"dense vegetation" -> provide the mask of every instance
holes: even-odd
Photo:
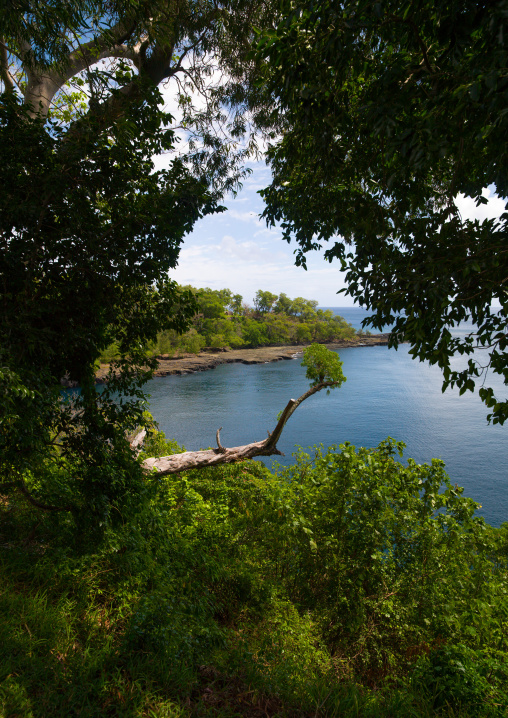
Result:
[[[365,325],[378,328],[395,322],[391,343],[404,336],[414,357],[436,364],[443,370],[444,386],[457,384],[463,392],[477,389],[494,423],[508,419],[508,400],[488,387],[490,372],[500,374],[508,385],[508,296],[506,291],[508,220],[507,206],[499,218],[463,218],[455,199],[461,194],[474,199],[477,207],[487,203],[484,189],[489,188],[506,201],[508,197],[507,151],[508,113],[507,0],[449,2],[445,0],[357,0],[338,3],[331,0],[278,0],[279,14],[272,27],[261,29],[257,55],[266,60],[258,86],[276,106],[280,123],[277,136],[267,152],[274,179],[263,192],[266,219],[281,226],[285,240],[296,242],[297,263],[305,266],[307,252],[323,248],[325,257],[345,270],[345,292],[372,312]],[[453,326],[471,319],[476,329],[462,336],[452,335]],[[451,359],[459,353],[467,359],[459,365]]]
[[[220,203],[227,192],[239,189],[245,158],[257,152],[243,78],[247,52],[252,46],[252,24],[263,23],[270,4],[243,0],[217,4],[208,0],[147,0],[60,0],[0,3],[0,163],[3,169],[0,206],[0,489],[3,494],[20,494],[52,510],[74,509],[89,532],[93,525],[99,532],[135,507],[142,482],[125,436],[143,421],[143,386],[155,364],[146,350],[162,331],[187,331],[197,308],[192,293],[181,289],[167,276],[177,263],[182,241],[201,217],[224,210]],[[117,341],[119,360],[104,392],[95,390],[95,363],[112,342]],[[64,376],[82,387],[71,404],[61,402],[61,381]],[[33,484],[48,488],[48,477],[65,476],[65,489],[46,492],[29,493]],[[178,109],[178,119],[165,110],[161,84]],[[155,167],[155,157],[165,154],[163,169]]]
[[[505,716],[508,709],[508,524],[496,530],[474,515],[476,505],[448,481],[441,461],[419,466],[409,459],[406,467],[396,459],[403,446],[389,439],[372,451],[347,445],[298,453],[294,466],[269,471],[260,463],[251,462],[147,481],[136,515],[127,518],[96,547],[74,532],[72,517],[59,513],[41,514],[21,497],[1,503],[0,556],[0,715],[6,718],[138,716],[156,717],[211,716]],[[147,455],[170,454],[177,448],[155,433],[145,447]]]
[[[500,374],[508,384],[506,266],[507,212],[497,219],[463,219],[454,199],[461,193],[475,199],[477,207],[487,202],[483,190],[491,186],[502,199],[508,196],[506,141],[508,88],[506,30],[508,3],[504,0],[485,3],[469,0],[459,3],[398,0],[348,2],[281,0],[279,23],[261,33],[259,52],[267,61],[261,87],[278,106],[283,129],[268,151],[274,180],[262,194],[267,204],[265,215],[270,222],[280,222],[286,239],[297,241],[297,263],[305,265],[306,252],[326,246],[325,257],[339,262],[346,275],[346,293],[373,312],[366,324],[377,328],[395,321],[392,344],[402,335],[411,345],[412,355],[442,367],[445,386],[457,384],[463,391],[473,391],[479,383],[479,395],[491,410],[490,419],[501,424],[508,415],[508,402],[487,386],[489,371]],[[469,318],[477,328],[463,337],[452,336],[450,329]],[[468,358],[458,369],[450,360],[458,353]]]
[[[192,320],[192,327],[184,333],[173,330],[160,331],[155,341],[149,344],[150,353],[154,355],[168,354],[172,355],[177,351],[198,353],[203,347],[220,348],[252,348],[261,346],[319,343],[353,339],[357,334],[354,328],[331,310],[317,309],[318,301],[301,298],[290,299],[284,292],[277,296],[269,291],[257,290],[253,307],[245,303],[241,295],[232,293],[230,289],[214,290],[208,288],[198,290],[189,286],[181,289],[186,292],[191,292],[197,302],[197,310]],[[118,343],[112,343],[101,355],[102,361],[108,361],[118,355]]]
[[[185,716],[505,716],[508,709],[508,526],[495,529],[474,516],[475,504],[450,484],[440,463],[406,466],[394,459],[402,447],[389,439],[374,451],[349,446],[299,453],[292,468],[269,471],[256,462],[177,473],[168,479],[143,471],[142,460],[180,450],[154,431],[139,457],[128,441],[129,431],[152,424],[144,413],[143,383],[154,363],[150,355],[202,346],[253,346],[351,337],[353,329],[312,302],[259,291],[252,311],[227,290],[198,292],[169,282],[184,237],[201,217],[221,210],[220,199],[238,187],[244,158],[256,152],[253,127],[262,127],[276,144],[270,150],[275,183],[265,193],[268,221],[285,220],[288,239],[294,229],[300,242],[299,263],[317,239],[331,239],[338,233],[356,245],[356,257],[338,240],[327,255],[346,263],[350,293],[377,311],[373,325],[407,309],[399,326],[413,341],[414,354],[440,362],[446,377],[465,388],[481,372],[473,361],[464,375],[446,374],[451,353],[474,351],[474,337],[452,342],[447,328],[469,314],[480,324],[491,367],[506,376],[506,224],[460,222],[452,198],[460,190],[481,202],[484,183],[493,182],[505,194],[506,0],[454,6],[452,17],[443,3],[344,3],[341,17],[327,0],[304,8],[271,0],[51,0],[2,3],[0,25],[0,718]],[[119,358],[103,392],[95,389],[94,365],[106,349]],[[326,353],[323,347],[306,368],[314,387],[326,378]],[[177,121],[161,108],[163,82],[182,113]],[[80,383],[82,391],[66,402],[59,383],[64,375]],[[497,421],[508,411],[486,388],[481,390]],[[166,153],[166,170],[155,170],[154,155]],[[490,312],[490,301],[498,297],[505,314]]]

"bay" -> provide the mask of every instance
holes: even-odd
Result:
[[[490,523],[497,526],[508,519],[508,458],[507,427],[489,425],[486,420],[487,410],[476,395],[469,393],[459,396],[458,389],[441,392],[442,376],[438,368],[412,360],[407,345],[401,345],[397,351],[383,347],[359,347],[339,349],[347,382],[328,396],[323,393],[311,397],[295,413],[286,427],[278,447],[285,455],[279,463],[290,464],[295,446],[330,445],[348,441],[357,446],[373,447],[388,436],[407,443],[405,455],[421,463],[437,458],[444,460],[450,478],[465,489],[464,493],[483,505],[479,512]],[[222,426],[222,445],[233,446],[261,439],[275,426],[277,414],[291,398],[296,398],[306,390],[308,383],[299,359],[249,366],[237,364],[219,366],[215,370],[190,375],[155,378],[146,386],[150,396],[149,409],[168,438],[175,439],[189,450],[215,446],[215,431]],[[333,308],[357,328],[366,312],[359,308]],[[500,377],[488,377],[503,399],[506,393]],[[270,458],[263,461],[271,467]]]

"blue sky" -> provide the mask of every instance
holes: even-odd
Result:
[[[259,216],[263,209],[263,202],[257,192],[270,183],[270,171],[263,162],[251,164],[252,174],[243,182],[243,188],[236,198],[228,198],[224,203],[228,209],[224,213],[205,218],[196,224],[193,232],[185,239],[178,267],[171,275],[179,283],[201,287],[208,286],[214,289],[228,287],[235,293],[240,293],[248,304],[252,304],[257,289],[268,290],[277,294],[283,292],[293,298],[297,296],[318,300],[321,306],[341,306],[352,305],[351,299],[335,294],[343,285],[342,276],[337,267],[324,261],[322,255],[315,253],[309,258],[307,271],[294,265],[294,247],[281,239],[281,232],[268,226]]]

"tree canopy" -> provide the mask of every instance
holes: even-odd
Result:
[[[339,358],[338,354],[330,351],[322,345],[318,344],[313,344],[305,350],[302,365],[306,367],[306,378],[311,381],[311,386],[316,386],[325,382],[331,382],[331,388],[338,388],[346,379],[342,371],[342,362]]]
[[[174,2],[64,2],[3,4],[0,43],[0,152],[3,190],[0,199],[0,394],[0,477],[4,489],[15,487],[48,509],[71,508],[77,515],[94,514],[98,526],[108,520],[112,505],[141,487],[141,471],[133,461],[124,433],[143,421],[141,385],[151,371],[145,347],[163,330],[186,330],[197,307],[192,291],[178,288],[168,277],[168,271],[176,266],[181,242],[200,217],[221,210],[219,202],[225,192],[237,188],[245,156],[254,150],[238,73],[252,34],[251,21],[260,22],[267,6],[257,3]],[[118,344],[119,360],[105,391],[96,391],[94,363],[113,340]],[[178,120],[163,110],[162,83],[180,109]],[[63,378],[81,390],[64,401],[60,383]],[[166,154],[165,169],[155,168],[153,156]],[[27,472],[36,472],[38,484],[29,481]],[[57,486],[53,478],[60,469],[62,481]],[[35,499],[32,490],[47,499]]]
[[[478,206],[487,202],[482,191],[489,186],[502,198],[508,195],[506,135],[508,130],[506,28],[508,8],[506,0],[484,3],[409,2],[405,0],[309,3],[281,1],[276,26],[259,34],[258,54],[266,63],[261,85],[280,116],[279,136],[267,153],[274,180],[263,193],[267,223],[281,223],[285,240],[297,242],[297,263],[305,267],[307,252],[324,247],[327,260],[338,260],[346,275],[346,293],[373,312],[366,324],[378,328],[394,323],[391,341],[394,346],[403,338],[410,342],[412,356],[438,364],[444,372],[444,386],[458,384],[461,392],[475,389],[475,382],[489,371],[501,374],[508,383],[507,215],[482,221],[463,219],[454,200],[460,193],[473,198]],[[508,402],[496,397],[486,383],[478,390],[495,423],[508,418]],[[451,330],[464,320],[473,320],[475,331],[457,338]],[[459,368],[450,361],[457,352],[468,360]]]
[[[199,353],[202,348],[229,348],[254,347],[269,345],[288,345],[353,341],[360,335],[344,318],[330,310],[317,309],[317,301],[298,297],[293,300],[282,293],[278,296],[268,291],[258,290],[254,298],[254,309],[244,302],[241,295],[232,293],[229,289],[214,290],[210,288],[196,289],[190,285],[182,288],[193,292],[198,305],[198,313],[193,317],[191,329],[182,333],[175,330],[168,330],[159,333],[156,341],[150,343],[150,350],[153,355],[173,354],[177,351]],[[106,363],[118,356],[118,342],[113,342],[101,355],[101,361]]]

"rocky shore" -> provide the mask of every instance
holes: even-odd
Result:
[[[239,349],[209,350],[203,351],[198,354],[183,354],[176,356],[162,355],[158,357],[158,366],[154,376],[183,375],[213,369],[218,365],[231,363],[258,364],[292,359],[300,356],[308,345],[293,345],[289,346],[261,347],[254,349]],[[388,342],[388,334],[377,334],[372,336],[358,337],[353,340],[326,344],[331,349],[365,346],[385,346]],[[104,364],[99,369],[96,376],[99,383],[103,382],[110,365]]]

